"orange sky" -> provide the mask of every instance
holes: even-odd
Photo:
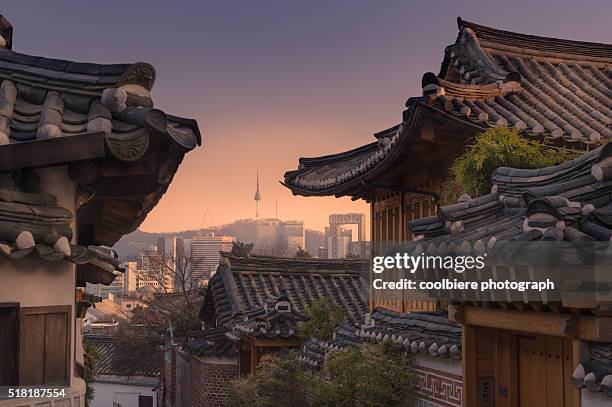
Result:
[[[457,34],[456,17],[517,32],[606,43],[612,38],[609,1],[599,0],[589,2],[589,7],[571,0],[492,2],[483,0],[414,2],[398,1],[373,2],[368,0],[289,2],[278,0],[251,2],[165,1],[161,0],[84,2],[75,0],[36,3],[36,12],[32,12],[32,3],[19,0],[3,0],[0,12],[14,24],[14,50],[25,53],[88,62],[111,63],[145,61],[156,67],[157,79],[152,93],[156,106],[171,114],[198,119],[205,145],[187,155],[166,195],[143,223],[143,231],[177,231],[201,226],[204,212],[209,209],[202,226],[216,225],[254,216],[255,173],[261,172],[261,216],[274,216],[274,201],[278,198],[278,216],[283,219],[302,219],[308,228],[323,229],[331,212],[369,212],[366,204],[345,199],[292,197],[291,192],[278,183],[286,170],[296,169],[299,156],[315,156],[343,151],[373,141],[372,133],[399,123],[406,98],[421,95],[420,80],[425,71],[438,72],[445,47],[454,42]]]

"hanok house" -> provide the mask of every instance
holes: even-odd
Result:
[[[604,256],[598,256],[598,270],[584,262],[548,262],[536,260],[552,256],[562,258],[574,252],[568,244],[552,244],[559,242],[575,244],[583,251],[593,246],[593,252],[607,252],[609,258],[612,236],[612,142],[570,161],[553,167],[535,170],[500,168],[493,173],[493,193],[440,208],[436,216],[411,222],[410,229],[423,237],[415,251],[436,254],[453,252],[463,256],[513,252],[512,242],[520,244],[519,261],[500,265],[492,261],[480,274],[482,280],[538,281],[547,278],[555,279],[558,288],[554,291],[523,293],[512,290],[491,291],[467,297],[465,292],[451,291],[431,291],[430,296],[450,302],[449,317],[462,324],[464,400],[467,406],[602,406],[612,404],[612,317],[610,313],[612,299],[609,290],[597,291],[612,280],[612,261]],[[444,225],[450,222],[461,226],[452,231],[446,229]],[[554,272],[546,272],[548,264],[552,264]],[[467,279],[476,281],[478,274],[473,274]],[[594,242],[606,242],[597,249]],[[417,273],[415,278],[425,278]]]
[[[144,63],[104,65],[74,62],[27,55],[12,50],[12,27],[4,17],[0,17],[0,265],[3,280],[0,293],[0,386],[52,385],[68,388],[64,398],[48,401],[46,405],[79,406],[84,405],[83,356],[80,325],[90,298],[81,291],[87,282],[109,284],[121,270],[115,253],[109,249],[121,236],[136,229],[166,191],[184,155],[201,142],[196,121],[168,115],[154,107],[149,93],[155,80],[155,71],[151,65]],[[0,406],[31,405],[41,400],[5,400],[2,395]]]
[[[160,359],[157,355],[157,338],[143,338],[135,336],[124,337],[97,335],[87,335],[84,340],[95,349],[99,359],[96,366],[96,375],[94,385],[94,400],[90,403],[91,407],[124,406],[153,407],[157,406],[157,398],[156,389],[159,383],[160,369]]]
[[[493,126],[505,126],[520,130],[525,137],[544,141],[554,148],[567,148],[585,151],[592,150],[612,139],[612,46],[514,33],[468,22],[458,18],[459,32],[456,41],[445,49],[439,74],[427,73],[422,77],[423,96],[409,98],[400,124],[375,134],[376,141],[353,150],[322,157],[300,159],[298,169],[286,173],[283,183],[298,196],[349,196],[367,201],[371,208],[371,236],[374,252],[382,253],[397,242],[426,238],[433,233],[443,233],[443,239],[468,227],[462,221],[463,216],[484,216],[482,222],[497,234],[511,233],[510,224],[485,218],[498,210],[496,197],[475,198],[483,205],[473,209],[460,206],[440,214],[440,192],[448,176],[449,167],[473,136]],[[465,310],[453,317],[464,324],[462,369],[464,406],[519,405],[519,396],[525,400],[521,405],[529,405],[530,398],[554,393],[553,387],[545,392],[542,380],[548,377],[565,400],[561,401],[551,398],[547,405],[579,405],[581,398],[584,405],[602,405],[609,402],[584,391],[580,394],[566,386],[573,369],[581,360],[577,352],[585,349],[584,343],[572,336],[570,342],[540,331],[529,331],[535,326],[548,326],[547,319],[552,313],[538,313],[539,319],[532,320],[530,312],[512,311],[511,318],[502,313],[485,315],[499,325],[492,330],[479,331]],[[383,291],[372,290],[370,309],[381,307],[399,312],[430,311],[437,308],[443,298],[432,293],[409,293],[405,290]],[[555,340],[550,355],[564,360],[563,375],[559,374],[559,365],[543,365],[544,359],[537,361],[535,355],[522,370],[527,373],[537,365],[534,376],[517,378],[518,338],[513,332],[525,332],[529,333],[522,346],[540,346],[552,336]],[[578,384],[596,390],[607,390],[608,380],[600,382],[610,355],[608,345],[594,345],[588,357],[575,374]],[[531,181],[554,188],[547,195],[561,194],[566,186],[565,169],[561,168],[540,171],[560,171],[557,177],[531,172]],[[527,204],[519,190],[531,186],[520,176],[513,184],[514,194],[504,193],[506,205],[513,201],[519,206]],[[576,185],[586,180],[584,193],[592,188],[592,178],[570,178]],[[510,170],[504,179],[500,169],[498,182],[522,174],[521,170]],[[591,238],[607,240],[598,225],[591,225],[595,234]],[[582,338],[591,342],[603,341],[605,336]],[[591,204],[598,208],[606,204],[601,197]],[[595,324],[604,327],[608,318],[599,318]],[[475,232],[482,232],[480,221],[473,224]],[[433,216],[440,221],[418,220]],[[567,314],[551,318],[572,319]],[[450,370],[441,374],[451,379]],[[548,355],[542,348],[537,354]],[[446,405],[430,401],[430,405]],[[525,214],[515,213],[517,219]],[[480,307],[473,312],[484,312]]]
[[[367,264],[362,260],[347,259],[331,260],[301,259],[238,255],[224,251],[217,272],[210,280],[200,315],[204,328],[202,332],[194,333],[185,347],[169,347],[166,352],[164,365],[162,369],[165,405],[186,407],[193,406],[217,407],[226,405],[233,380],[255,371],[262,356],[269,353],[283,352],[301,346],[297,336],[298,323],[306,319],[303,311],[315,300],[326,297],[346,311],[349,323],[356,326],[362,326],[367,310]]]
[[[407,223],[413,220],[435,215],[440,204],[441,188],[448,175],[449,167],[473,136],[493,126],[505,126],[518,129],[527,137],[543,140],[555,146],[583,150],[591,149],[612,138],[612,96],[610,88],[610,73],[612,61],[612,46],[513,33],[468,22],[458,18],[459,31],[456,41],[445,49],[440,71],[437,75],[428,72],[422,76],[423,96],[409,98],[400,124],[375,134],[376,141],[353,150],[316,158],[300,158],[298,170],[286,172],[283,183],[297,196],[346,196],[367,201],[371,208],[371,238],[375,250],[383,251],[393,242],[410,240],[414,237]],[[376,292],[371,307],[383,307],[402,312],[436,308],[435,301],[425,298],[407,298],[404,294]]]

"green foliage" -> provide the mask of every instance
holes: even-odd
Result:
[[[343,308],[333,303],[329,297],[321,297],[312,303],[304,310],[304,314],[310,318],[306,321],[298,324],[298,335],[303,339],[314,337],[320,340],[327,340],[331,338],[333,334],[335,326],[346,320],[347,314]]]
[[[411,407],[414,400],[414,392],[412,366],[408,354],[396,348],[388,342],[383,344],[366,344],[361,348],[353,348],[340,351],[330,355],[323,369],[314,371],[306,369],[297,363],[294,355],[284,358],[272,354],[264,356],[258,366],[257,373],[235,381],[229,404],[235,407]]]
[[[307,383],[311,383],[312,373],[308,371],[301,369],[293,357],[287,358],[282,358],[274,354],[269,354],[262,357],[258,367],[257,374],[252,374],[237,380],[230,394],[230,406],[235,407],[282,407],[309,406],[308,397],[306,390]]]
[[[318,381],[313,390],[313,399],[317,407],[409,407],[413,405],[414,395],[413,377],[409,355],[389,343],[371,344],[366,343],[361,349],[353,348],[332,354],[326,362],[323,375],[330,379]]]
[[[83,338],[84,356],[84,365],[85,367],[84,380],[86,384],[85,403],[85,407],[89,407],[91,402],[94,397],[94,391],[93,384],[95,380],[96,372],[97,365],[100,359],[100,356],[95,347],[84,339]]]
[[[508,167],[530,169],[548,167],[575,158],[577,153],[570,151],[547,148],[544,144],[523,138],[515,128],[511,130],[505,127],[496,127],[488,130],[476,137],[473,144],[468,147],[464,153],[455,160],[451,167],[451,180],[447,184],[443,193],[445,199],[448,200],[449,196],[458,192],[464,192],[473,197],[489,193],[492,187],[491,178],[493,171],[500,167]]]
[[[303,247],[298,247],[298,248],[294,256],[296,258],[310,258],[312,257],[308,250],[301,248]]]

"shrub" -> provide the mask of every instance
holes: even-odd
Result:
[[[468,146],[465,152],[455,160],[450,169],[450,180],[446,185],[443,192],[444,198],[448,199],[449,195],[458,192],[464,192],[473,197],[489,193],[492,187],[491,178],[493,171],[500,167],[509,167],[530,169],[548,167],[574,158],[578,155],[574,151],[553,149],[539,142],[526,139],[520,135],[516,129],[511,130],[505,127],[494,127],[477,136],[472,144]]]
[[[230,397],[230,406],[235,407],[285,407],[308,406],[307,383],[311,382],[309,377],[312,373],[301,369],[293,357],[284,358],[273,354],[269,354],[262,357],[258,366],[256,374],[251,374],[235,381]]]
[[[330,354],[322,370],[310,370],[297,363],[293,354],[286,358],[270,354],[262,357],[256,373],[236,381],[230,397],[230,406],[236,407],[412,407],[414,400],[413,373],[408,354],[396,348],[389,343],[381,344],[366,344],[362,347],[352,348]]]
[[[414,400],[413,374],[409,354],[398,349],[389,343],[371,344],[365,343],[362,348],[352,348],[331,354],[325,364],[323,375],[329,379],[317,381],[313,391],[313,405],[321,407],[412,407]]]
[[[328,340],[333,336],[334,328],[340,323],[346,320],[347,314],[343,308],[334,304],[329,297],[322,297],[309,305],[303,312],[310,318],[306,321],[298,324],[298,335],[303,339],[313,337],[322,340]]]

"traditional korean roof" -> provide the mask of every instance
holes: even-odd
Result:
[[[111,246],[123,235],[136,229],[165,192],[185,153],[202,143],[197,121],[167,114],[154,107],[150,92],[155,81],[155,69],[149,64],[140,62],[127,64],[106,64],[84,63],[28,55],[11,50],[12,28],[3,17],[0,26],[0,171],[20,170],[68,163],[70,176],[79,184],[78,237],[79,243]]]
[[[419,138],[423,119],[433,117],[447,126],[454,126],[475,134],[493,126],[505,126],[518,129],[526,135],[552,144],[587,149],[612,140],[612,45],[574,41],[513,33],[468,22],[458,18],[459,33],[455,43],[447,47],[439,74],[427,73],[422,78],[423,96],[410,98],[401,124],[376,134],[378,141],[343,153],[314,158],[301,158],[298,170],[286,172],[284,183],[296,195],[355,195],[354,189],[370,181],[388,169],[404,154],[416,159],[427,160],[427,155],[411,145]]]
[[[367,309],[367,263],[362,260],[345,259],[337,260],[301,259],[258,256],[240,257],[228,252],[222,252],[222,258],[216,274],[210,279],[200,314],[200,318],[210,326],[230,325],[250,314],[260,312],[270,298],[286,296],[292,311],[301,312],[314,301],[322,297],[329,297],[333,303],[343,308],[352,322],[362,321]]]
[[[478,198],[462,197],[458,203],[439,208],[437,215],[409,222],[409,226],[416,240],[423,240],[422,249],[428,252],[448,249],[449,244],[454,244],[466,253],[473,250],[482,252],[497,241],[508,240],[561,240],[578,241],[583,240],[608,241],[612,238],[612,142],[574,159],[556,166],[534,170],[505,168],[495,170],[492,177],[493,192]]]
[[[461,329],[460,325],[450,322],[446,312],[424,313],[415,312],[409,313],[400,313],[380,308],[373,311],[371,323],[359,326],[344,323],[336,327],[333,338],[328,341],[321,341],[313,338],[305,342],[298,356],[298,360],[316,368],[322,366],[327,352],[352,347],[360,346],[365,342],[391,342],[405,351],[427,355],[434,357],[451,357],[455,359],[461,359]]]
[[[226,337],[227,328],[223,327],[216,328],[211,328],[190,334],[189,342],[184,346],[184,350],[193,355],[203,357],[233,357],[237,355],[236,345]]]
[[[53,195],[41,193],[29,193],[0,188],[0,254],[7,258],[15,260],[24,258],[28,256],[36,256],[41,259],[51,262],[65,260],[91,270],[88,281],[92,283],[110,283],[118,272],[124,272],[117,259],[117,254],[112,249],[103,247],[75,245],[71,243],[73,235],[70,225],[73,220],[73,213],[58,205],[57,200]]]
[[[612,397],[612,344],[608,343],[597,343],[593,342],[587,344],[589,354],[588,358],[577,366],[572,376],[571,382],[578,388],[585,388],[592,392],[604,392],[607,396]]]
[[[99,356],[98,362],[96,366],[96,375],[133,376],[140,376],[157,377],[160,373],[160,362],[159,351],[152,340],[144,341],[137,338],[133,341],[138,345],[130,344],[125,340],[121,340],[116,337],[99,335],[85,335],[85,341],[94,347]],[[138,353],[133,351],[136,345],[139,349]]]
[[[297,333],[299,323],[307,321],[309,317],[302,313],[292,309],[290,304],[288,295],[283,295],[269,298],[263,307],[257,308],[244,317],[243,319],[231,324],[231,328],[226,335],[231,341],[240,341],[243,335],[251,337],[276,338],[281,338],[286,339],[295,337]]]

